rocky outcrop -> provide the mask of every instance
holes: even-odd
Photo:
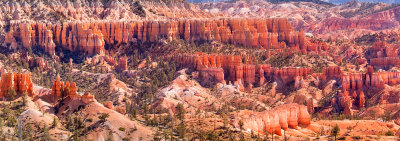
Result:
[[[365,98],[364,91],[371,89],[381,89],[385,87],[385,85],[395,85],[400,83],[400,72],[380,72],[374,73],[372,67],[368,65],[366,73],[348,73],[342,72],[340,66],[330,66],[323,68],[323,72],[314,75],[311,68],[290,67],[278,68],[271,67],[266,64],[260,64],[256,65],[252,64],[252,58],[246,57],[227,55],[197,53],[192,54],[182,54],[171,56],[169,56],[179,64],[193,69],[199,71],[201,80],[206,80],[221,83],[229,83],[238,86],[239,90],[244,90],[242,87],[244,86],[251,89],[254,86],[262,86],[266,80],[275,81],[281,87],[293,87],[297,89],[303,88],[308,84],[304,81],[309,75],[313,75],[316,79],[314,82],[317,87],[322,87],[332,80],[334,80],[340,85],[341,89],[337,94],[331,104],[336,104],[343,109],[345,114],[351,114],[352,105],[356,105],[360,108],[365,106]]]
[[[82,96],[82,94],[78,94],[77,91],[76,83],[74,82],[69,83],[68,81],[67,81],[64,86],[64,82],[60,81],[60,77],[58,75],[56,79],[53,83],[52,89],[52,93],[53,101],[54,102],[61,98],[64,99],[66,98],[74,100],[80,100],[85,103],[87,104],[91,102],[95,101],[94,96],[89,93],[85,92]]]
[[[348,91],[344,91],[340,93],[337,96],[337,100],[336,99],[332,101],[337,101],[338,103],[339,107],[343,109],[343,114],[350,115],[352,115],[352,111],[351,109],[353,101],[353,99],[349,96],[349,92]]]
[[[400,72],[378,72],[376,73],[371,73],[366,75],[365,85],[368,86],[378,88],[384,88],[385,86],[385,84],[391,85],[395,85],[400,83]]]
[[[308,68],[293,67],[275,68],[271,67],[268,65],[262,65],[262,69],[264,70],[265,74],[264,74],[266,78],[269,78],[269,80],[273,80],[278,82],[282,84],[284,86],[292,82],[294,82],[296,88],[302,87],[304,84],[304,78],[305,78],[313,73],[312,69]]]
[[[12,98],[12,97],[8,97],[11,95],[8,95],[9,90],[13,90],[15,91],[17,95],[14,95],[13,98],[14,98],[23,94],[28,94],[26,95],[32,96],[34,95],[33,90],[33,85],[31,81],[31,75],[28,73],[24,74],[12,73],[3,73],[1,74],[0,85],[0,98],[4,97],[8,98]]]
[[[128,69],[127,63],[127,59],[128,60],[126,56],[122,56],[124,57],[120,57],[118,60],[118,65],[116,66],[116,70],[119,71],[124,71]]]
[[[116,111],[123,114],[126,114],[126,109],[124,105],[122,105],[114,107],[113,102],[111,101],[105,101],[103,105],[108,108]]]
[[[358,106],[361,107],[365,107],[365,96],[363,91],[360,91],[358,97]]]
[[[370,48],[369,53],[369,57],[375,58],[390,57],[397,57],[398,55],[398,51],[397,46],[392,45],[382,41],[377,41],[379,42],[375,42],[373,46]]]
[[[59,98],[63,97],[62,94],[62,90],[64,86],[63,82],[60,81],[60,77],[58,75],[56,79],[53,83],[52,88],[52,94],[54,97],[53,101],[54,100],[55,101]]]
[[[225,79],[226,83],[227,82],[233,83],[239,80],[242,85],[245,81],[244,77],[246,76],[246,81],[248,84],[254,78],[247,78],[254,75],[250,73],[255,73],[255,67],[248,67],[246,71],[248,74],[244,75],[244,68],[245,64],[243,64],[241,56],[223,55],[209,55],[201,53],[194,54],[184,54],[173,56],[172,57],[175,61],[185,66],[189,66],[201,72],[200,77],[208,77],[212,76],[216,80],[222,82],[221,78]],[[221,68],[223,71],[223,76],[221,73]]]
[[[313,99],[311,98],[309,98],[306,102],[307,109],[308,113],[313,114],[314,112],[314,106]]]
[[[208,83],[206,82],[210,83],[214,82],[221,83],[226,83],[224,79],[224,70],[221,68],[211,67],[209,68],[202,68],[198,70],[199,72],[199,76],[202,81]]]
[[[84,61],[84,63],[89,65],[97,66],[103,70],[105,72],[109,72],[115,69],[118,72],[126,72],[124,71],[128,70],[128,58],[127,56],[123,56],[118,58],[116,57],[112,57],[107,55],[103,56],[96,55],[96,56],[91,57],[87,57]],[[72,69],[72,61],[74,60],[70,60],[70,66]]]
[[[22,46],[26,48],[30,48],[36,45],[36,26],[31,24],[25,23],[18,25],[19,29],[19,37],[22,43]],[[38,31],[38,33],[43,33],[43,31]],[[43,39],[43,37],[39,37],[38,39]],[[15,27],[17,27],[16,25]]]
[[[87,92],[85,92],[81,97],[80,95],[80,99],[83,103],[88,104],[95,101],[94,95],[91,94]]]
[[[100,55],[104,55],[105,51],[104,47],[105,45],[103,36],[102,31],[97,29],[97,26],[89,24],[90,23],[66,23],[61,26],[67,26],[67,28],[71,28],[71,30],[66,29],[69,34],[64,36],[68,36],[67,43],[65,47],[69,50],[73,52],[82,51],[87,54],[89,55],[93,55],[97,54]],[[61,40],[66,40],[62,38],[61,38]]]
[[[39,33],[38,36],[37,45],[42,47],[44,50],[46,52],[52,56],[55,56],[55,48],[56,46],[53,40],[53,33],[51,29],[52,27],[52,25],[48,24],[48,25],[41,23],[38,24],[34,26],[38,27],[36,31]],[[26,35],[21,31],[21,38],[29,38],[29,37],[28,33],[32,31],[29,30],[29,25],[26,25],[27,27],[24,28],[28,29],[28,30]],[[29,44],[28,46],[25,46],[23,47],[30,48]],[[28,35],[28,37],[24,37],[24,36]]]
[[[34,57],[36,58],[31,58],[27,59],[29,60],[29,67],[32,68],[38,67],[39,68],[45,71],[49,69],[48,66],[48,61],[44,60],[44,58],[40,57]]]
[[[3,44],[1,45],[3,46],[7,46],[5,47],[9,46],[10,49],[15,49],[13,50],[17,49],[18,45],[14,36],[14,30],[12,29],[5,35],[5,39]]]
[[[340,78],[342,76],[343,72],[341,70],[340,66],[327,66],[329,67],[324,67],[322,73],[319,77],[321,82],[321,84],[328,82],[329,80],[336,79],[334,80],[338,81],[337,78]]]
[[[289,128],[297,129],[299,125],[310,125],[311,121],[311,117],[307,110],[307,107],[303,105],[293,104],[285,104],[268,111],[256,113],[257,112],[243,111],[239,112],[234,118],[233,125],[239,129],[239,121],[242,120],[244,124],[243,125],[243,129],[248,131],[250,130],[261,134],[265,134],[264,131],[266,131],[271,134],[282,135],[281,129],[286,130]]]
[[[108,108],[111,109],[115,108],[114,107],[112,101],[106,101],[106,103],[105,101],[103,105]]]

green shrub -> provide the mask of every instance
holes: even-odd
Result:
[[[390,130],[386,132],[385,135],[388,136],[394,136],[394,132]]]
[[[125,131],[125,128],[121,127],[118,129],[121,131]]]

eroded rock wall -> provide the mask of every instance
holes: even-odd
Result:
[[[9,44],[15,43],[16,39],[20,40],[23,47],[28,48],[39,46],[51,55],[55,55],[55,48],[59,47],[74,52],[82,52],[91,55],[104,55],[106,51],[104,46],[117,47],[121,44],[136,40],[143,42],[153,42],[160,38],[166,38],[170,40],[177,39],[182,39],[190,41],[209,40],[214,40],[226,43],[230,43],[247,47],[254,47],[268,49],[274,49],[291,48],[295,51],[303,51],[301,52],[327,50],[329,47],[324,44],[305,41],[305,35],[303,31],[294,31],[289,22],[285,19],[188,19],[190,20],[132,21],[109,22],[107,21],[81,22],[67,22],[55,24],[43,23],[30,23],[12,24],[12,30],[7,34],[6,43]]]
[[[197,53],[193,54],[183,54],[172,56],[173,59],[178,63],[185,66],[190,67],[200,72],[200,79],[212,79],[218,81],[216,82],[225,83],[238,84],[246,86],[255,85],[263,85],[266,79],[276,81],[282,85],[286,85],[292,82],[299,85],[296,87],[301,87],[304,82],[304,79],[309,75],[313,73],[312,69],[308,68],[291,67],[281,68],[277,68],[271,67],[267,64],[259,64],[257,65],[252,63],[252,58],[230,55],[224,55],[212,54],[210,55],[202,53]],[[257,77],[256,74],[260,74]]]
[[[275,134],[282,135],[281,129],[288,130],[288,128],[297,129],[299,125],[304,125],[306,126],[311,124],[311,118],[306,106],[294,103],[292,104],[285,104],[268,111],[258,113],[249,111],[242,111],[237,114],[239,115],[235,117],[233,124],[235,127],[239,128],[239,121],[242,120],[244,124],[243,125],[243,130],[250,130],[257,133],[264,134],[264,130],[271,134]]]
[[[343,109],[345,114],[352,114],[351,109],[353,105],[360,107],[360,108],[365,106],[365,97],[364,92],[371,90],[379,90],[385,88],[385,85],[396,85],[400,83],[400,72],[374,72],[372,67],[368,65],[366,73],[351,73],[343,72],[339,66],[330,66],[323,68],[323,72],[314,74],[311,68],[290,67],[278,68],[274,68],[267,64],[253,64],[252,58],[244,56],[224,55],[214,54],[195,53],[191,54],[182,54],[171,56],[177,63],[195,70],[199,71],[201,80],[215,80],[213,82],[234,84],[243,87],[251,88],[254,86],[260,86],[264,84],[266,80],[270,80],[272,82],[277,82],[278,86],[285,87],[303,88],[307,85],[305,80],[311,74],[315,79],[315,85],[319,87],[323,87],[332,80],[335,80],[340,89],[338,89],[331,103],[333,104],[337,104]]]
[[[400,66],[400,60],[398,47],[397,45],[387,44],[386,42],[380,41],[379,42],[375,42],[373,46],[371,47],[369,51],[370,63],[372,66],[383,67],[383,68],[387,67],[396,66]]]

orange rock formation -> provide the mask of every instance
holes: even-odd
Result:
[[[25,74],[11,73],[3,73],[1,74],[0,87],[0,98],[2,97],[6,97],[8,92],[10,89],[11,88],[15,90],[19,95],[25,93],[29,95],[29,96],[33,96],[34,95],[33,90],[33,85],[31,81],[31,76],[29,73]]]
[[[383,67],[396,66],[400,66],[400,60],[398,46],[391,45],[381,41],[377,42],[371,47],[369,57],[371,57],[370,62],[371,65],[376,66]]]
[[[340,107],[344,109],[344,114],[352,114],[350,109],[352,106],[354,104],[361,108],[365,106],[365,100],[364,89],[381,89],[385,87],[385,85],[396,85],[400,83],[400,72],[378,72],[374,73],[371,66],[367,67],[367,71],[365,74],[357,73],[352,73],[344,74],[340,69],[340,67],[335,66],[331,66],[324,69],[323,73],[319,76],[323,81],[330,80],[341,80],[339,84],[341,84],[342,88],[341,92],[337,96],[332,102],[333,104],[337,103]]]
[[[297,129],[299,124],[304,125],[310,125],[311,122],[311,118],[306,106],[294,103],[292,104],[286,104],[273,109],[268,111],[256,113],[249,111],[241,111],[238,116],[236,116],[233,124],[237,127],[239,127],[238,123],[241,119],[244,124],[243,126],[244,130],[250,130],[262,134],[266,131],[272,134],[272,133],[282,135],[281,129],[286,130],[289,128]]]
[[[31,58],[27,59],[29,60],[29,65],[31,68],[38,67],[42,69],[43,70],[47,70],[48,68],[48,61],[45,60],[41,57],[34,57],[36,58]]]
[[[78,22],[71,22],[59,24],[31,23],[25,23],[13,26],[12,30],[6,36],[6,43],[13,43],[16,38],[21,40],[23,47],[30,48],[37,45],[42,47],[49,54],[54,55],[56,46],[66,49],[73,52],[83,52],[89,55],[96,55],[94,54],[104,55],[106,51],[104,47],[106,44],[111,47],[137,39],[143,42],[153,42],[158,38],[194,40],[216,40],[225,43],[229,43],[251,47],[258,47],[268,49],[280,49],[289,47],[293,50],[302,52],[326,50],[328,47],[323,44],[310,42],[306,41],[302,30],[298,31],[294,31],[292,27],[286,19],[215,19],[211,20],[205,19],[182,20],[178,21],[173,20],[157,21],[143,21],[121,22],[105,22],[105,21],[86,23]]]
[[[58,100],[60,98],[67,97],[71,99],[78,99],[87,104],[93,101],[94,101],[94,96],[89,93],[85,92],[82,96],[77,93],[77,89],[76,84],[77,83],[71,82],[72,83],[66,82],[64,86],[64,83],[60,81],[60,77],[58,75],[56,79],[53,83],[52,90],[52,94],[54,97],[54,101]]]
[[[252,64],[251,58],[243,59],[239,56],[225,55],[209,55],[201,53],[196,54],[184,54],[173,56],[174,59],[179,63],[186,66],[190,66],[199,71],[201,79],[212,79],[218,82],[223,83],[228,82],[234,84],[249,86],[256,85],[263,85],[266,79],[270,80],[274,80],[279,82],[283,85],[289,84],[290,82],[294,82],[299,87],[303,86],[305,77],[313,73],[311,68],[280,68],[280,69],[271,67],[267,64],[257,65]],[[256,78],[256,73],[258,73],[260,77]]]

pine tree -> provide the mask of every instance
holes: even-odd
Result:
[[[340,131],[340,129],[337,124],[336,124],[332,130],[331,133],[331,135],[335,137],[335,141],[338,140],[336,139]]]
[[[243,129],[244,124],[242,120],[239,120],[239,124],[238,122],[240,129]]]
[[[112,131],[109,131],[108,137],[107,137],[106,141],[113,141],[113,140],[112,137],[113,139],[112,135],[113,137]]]
[[[185,111],[184,107],[182,103],[178,103],[176,107],[176,110],[177,112],[175,116],[176,118],[182,121],[183,119],[184,121],[185,115]]]
[[[161,141],[161,135],[162,137],[161,130],[162,129],[158,129],[154,135],[153,138],[154,141]]]
[[[185,138],[186,129],[185,120],[184,122],[185,116],[185,112],[186,112],[182,103],[178,103],[178,105],[176,107],[176,113],[175,117],[181,121],[182,122],[178,125],[177,130],[178,133],[180,138]]]
[[[22,99],[22,106],[26,106],[27,102],[27,95],[28,94],[24,93]]]
[[[30,124],[26,125],[26,126],[23,131],[23,139],[26,140],[33,140],[32,134],[33,128],[31,124]]]
[[[9,89],[7,93],[7,96],[5,96],[11,100],[13,100],[15,98],[16,94],[16,91],[12,88],[14,87],[9,87]]]
[[[50,138],[49,129],[46,125],[44,125],[43,130],[43,135],[41,139],[41,140],[45,141],[49,141],[53,139]]]
[[[57,126],[57,120],[55,116],[54,115],[52,126],[52,128],[56,128]]]
[[[228,119],[226,115],[227,114],[222,114],[223,120],[224,129],[225,128],[227,128],[229,123]]]
[[[185,138],[186,130],[186,126],[184,122],[183,121],[178,125],[177,130],[178,134],[181,139],[184,139]]]
[[[105,122],[106,120],[109,116],[109,114],[107,113],[103,113],[97,118],[99,118],[101,122]]]

